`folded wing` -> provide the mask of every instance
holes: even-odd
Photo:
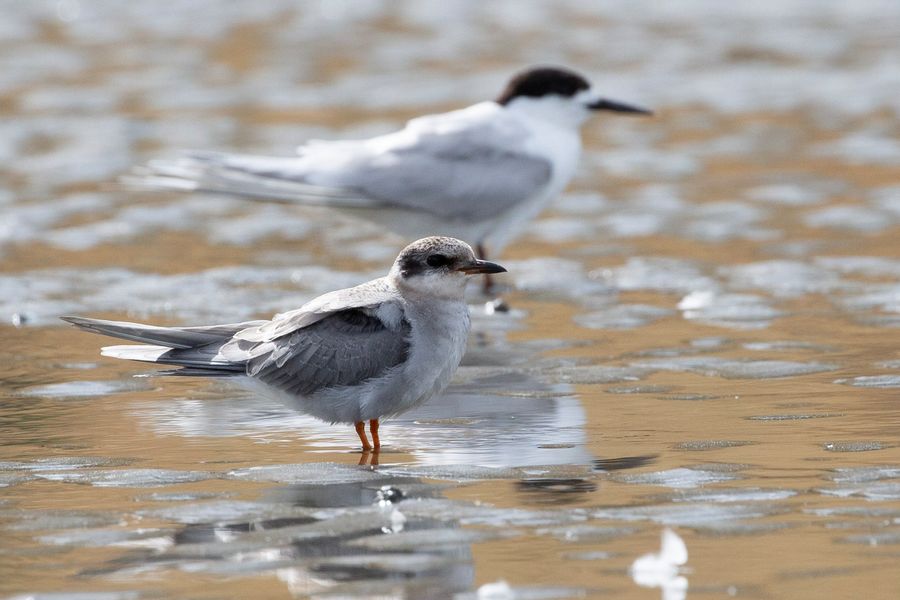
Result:
[[[107,346],[101,352],[105,356],[177,366],[182,368],[164,374],[218,376],[248,375],[291,394],[310,395],[323,388],[358,384],[372,377],[378,377],[406,361],[409,350],[410,323],[403,317],[403,310],[384,280],[376,280],[356,287],[323,295],[297,310],[281,315],[270,321],[258,321],[202,327],[160,327],[142,324],[75,317],[62,318],[86,331],[152,344]]]
[[[342,186],[356,190],[383,205],[426,212],[447,219],[477,222],[495,217],[532,196],[551,180],[553,166],[545,159],[521,151],[522,139],[495,136],[491,130],[463,129],[454,132],[430,131],[420,133],[412,144],[392,150],[370,161],[359,163],[342,175]]]
[[[242,353],[248,357],[246,364],[247,374],[290,394],[299,395],[310,395],[323,388],[356,385],[370,378],[383,376],[391,369],[404,363],[408,357],[410,325],[403,319],[393,327],[389,327],[368,309],[349,309],[335,312],[312,324],[267,341],[253,342],[236,338],[231,344],[236,347],[223,349],[227,354]]]

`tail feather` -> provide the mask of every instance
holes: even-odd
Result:
[[[228,361],[219,355],[219,349],[239,331],[248,327],[257,326],[266,321],[260,321],[199,327],[160,327],[135,323],[111,321],[68,316],[61,319],[87,331],[138,342],[151,342],[151,345],[116,345],[102,348],[101,355],[116,358],[184,367],[187,375],[221,376],[243,374],[246,369],[245,363]]]
[[[180,158],[168,160],[155,160],[119,179],[126,186],[137,189],[211,192],[317,206],[360,207],[370,207],[375,202],[352,190],[309,184],[297,158],[279,158],[207,152],[191,152]]]
[[[151,374],[154,376],[177,376],[200,377],[233,377],[246,375],[245,370],[230,370],[206,368],[182,367],[181,368],[158,371]]]
[[[156,344],[170,348],[189,349],[227,339],[243,329],[261,325],[266,321],[258,321],[198,327],[161,327],[136,323],[95,319],[73,316],[62,316],[61,319],[87,331],[133,341]]]
[[[158,362],[161,357],[166,353],[172,350],[172,348],[163,346],[141,345],[118,345],[114,346],[101,347],[101,356],[146,362]]]
[[[220,359],[216,360],[217,351],[221,343],[193,349],[179,349],[162,346],[142,345],[121,345],[102,347],[101,352],[102,356],[145,362],[150,362],[204,370],[212,374],[244,373],[246,369],[245,362],[230,362]]]

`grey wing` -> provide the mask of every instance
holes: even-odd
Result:
[[[403,319],[396,327],[390,328],[366,309],[349,309],[336,312],[310,325],[269,341],[256,343],[244,340],[236,340],[252,357],[247,363],[247,374],[290,394],[309,395],[324,388],[353,385],[381,375],[406,361],[409,350],[410,324]]]
[[[352,287],[327,293],[312,300],[299,309],[277,315],[273,319],[237,332],[234,337],[236,341],[243,340],[253,342],[268,342],[311,325],[335,312],[352,309],[357,309],[369,311],[382,309],[381,318],[398,321],[402,318],[402,310],[393,302],[397,296],[395,290],[385,277]]]
[[[412,145],[394,149],[369,161],[357,163],[342,183],[343,187],[357,190],[360,194],[388,205],[426,212],[454,220],[477,221],[495,217],[527,199],[550,181],[553,167],[548,160],[520,151],[508,137],[501,137],[498,143],[482,130],[467,129],[452,133],[425,133]]]

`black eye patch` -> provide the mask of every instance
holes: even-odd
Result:
[[[446,256],[441,254],[433,254],[428,256],[426,260],[426,264],[431,267],[440,267],[448,265],[450,263],[450,259]]]

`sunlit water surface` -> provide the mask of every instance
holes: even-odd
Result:
[[[900,583],[900,7],[891,1],[718,3],[448,2],[132,2],[63,0],[0,3],[0,217],[0,365],[0,595],[49,598],[448,597],[533,598],[897,598]],[[535,62],[566,63],[589,74],[610,97],[653,106],[655,119],[598,118],[585,130],[585,154],[575,183],[506,254],[509,313],[486,314],[474,293],[471,347],[455,383],[441,398],[382,427],[386,448],[373,466],[348,427],[331,427],[216,382],[134,376],[153,369],[99,358],[101,339],[63,327],[55,317],[73,313],[177,323],[235,321],[295,307],[317,294],[382,274],[404,241],[332,215],[220,197],[138,194],[114,188],[115,178],[130,166],[184,147],[287,154],[304,139],[356,137],[388,131],[415,114],[452,108],[493,95],[512,71]],[[682,581],[666,574],[657,590],[638,586],[627,571],[637,556],[656,550],[666,525],[683,537],[690,555]]]

